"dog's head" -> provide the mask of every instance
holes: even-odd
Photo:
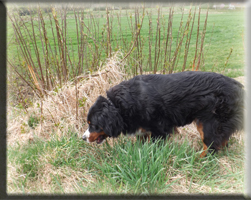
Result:
[[[82,138],[88,142],[90,142],[88,143],[96,141],[99,145],[100,144],[108,137],[116,137],[120,134],[122,130],[123,122],[122,118],[115,106],[108,100],[102,96],[99,96],[96,101],[92,106],[89,111],[87,118],[87,121],[89,125],[89,127],[85,132]]]

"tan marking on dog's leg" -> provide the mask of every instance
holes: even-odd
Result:
[[[150,136],[151,134],[150,133],[146,133],[146,135],[140,136],[139,137],[140,141],[144,143],[144,142],[148,141],[149,144],[150,140]]]
[[[203,143],[203,151],[200,155],[201,158],[205,157],[207,154],[207,152],[208,148],[204,142]]]
[[[149,144],[151,136],[151,133],[148,132],[145,136],[145,141],[148,141]]]
[[[228,140],[224,140],[221,144],[222,145],[221,148],[218,149],[225,149],[223,148],[227,147],[228,143]]]
[[[139,136],[140,142],[144,142],[143,143],[147,141],[150,142],[150,140],[151,132],[144,130],[146,129],[140,128],[137,130],[139,131],[144,134]]]
[[[226,140],[222,142],[222,146],[225,147],[227,146],[228,142],[228,140]]]
[[[200,156],[202,158],[206,156],[207,154],[208,147],[207,146],[204,142],[204,138],[203,125],[201,122],[197,122],[199,123],[196,123],[197,129],[200,134],[203,144],[203,151]]]
[[[180,134],[180,133],[177,127],[175,126],[173,129],[172,133],[176,134]]]

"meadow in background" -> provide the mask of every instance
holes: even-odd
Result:
[[[236,4],[234,11],[228,7],[214,9],[213,4],[193,5],[172,5],[167,4],[155,6],[147,5],[78,5],[72,4],[60,5],[38,5],[30,6],[9,4],[8,9],[7,45],[8,57],[8,115],[7,141],[8,145],[7,188],[9,193],[104,193],[108,194],[119,193],[147,194],[186,193],[242,193],[244,173],[244,149],[243,133],[238,133],[231,138],[229,148],[214,156],[198,159],[202,146],[199,135],[192,125],[179,128],[180,133],[166,142],[141,144],[130,138],[109,139],[104,145],[87,144],[82,141],[81,136],[87,127],[85,119],[89,108],[95,101],[96,97],[120,82],[138,74],[159,73],[165,74],[188,70],[214,71],[235,78],[243,83],[242,78],[244,74],[244,10],[241,4]]]

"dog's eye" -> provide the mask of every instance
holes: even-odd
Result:
[[[97,132],[101,132],[102,130],[102,128],[97,125],[94,125],[93,127]]]
[[[88,126],[92,129],[95,129],[96,130],[100,128],[96,125],[91,124]]]

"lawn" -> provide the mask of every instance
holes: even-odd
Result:
[[[8,164],[14,168],[8,168],[8,192],[29,194],[48,193],[107,194],[151,194],[190,193],[210,193],[208,194],[243,193],[243,188],[244,170],[243,161],[244,157],[243,142],[235,138],[231,138],[229,149],[222,150],[216,155],[203,158],[198,157],[202,151],[196,151],[186,136],[180,137],[176,140],[173,138],[166,142],[160,141],[153,143],[147,143],[143,144],[131,138],[122,136],[114,140],[110,139],[101,146],[95,144],[91,145],[80,140],[77,133],[69,132],[63,137],[58,137],[52,133],[49,141],[44,141],[38,138],[27,144],[20,144],[8,148]]]
[[[204,63],[201,66],[201,70],[219,72],[231,77],[235,77],[244,75],[244,9],[228,10],[219,10],[209,9],[203,52]],[[140,63],[145,71],[149,71],[149,39],[151,42],[151,59],[153,64],[155,60],[156,36],[159,42],[160,56],[158,67],[159,71],[164,63],[164,53],[169,13],[169,8],[163,7],[160,12],[160,38],[156,35],[158,12],[157,8],[145,9],[145,14],[137,46],[133,49],[133,53],[129,56],[128,61],[129,68]],[[89,70],[93,64],[95,58],[102,62],[106,58],[107,52],[106,46],[107,44],[107,32],[106,27],[107,23],[105,11],[83,12],[84,23],[83,32],[86,36],[84,41],[88,44],[83,47],[84,56],[83,59],[83,70]],[[109,13],[111,18],[110,37],[112,51],[116,51],[120,50],[125,53],[131,48],[134,38],[133,34],[135,23],[135,11],[131,9],[119,11],[114,10]],[[66,42],[72,62],[77,65],[79,54],[78,50],[79,44],[77,37],[76,20],[74,17],[74,13],[69,11],[66,17],[67,23],[65,32],[67,35]],[[185,6],[183,16],[180,8],[175,8],[174,11],[172,27],[172,39],[171,58],[175,51],[180,24],[182,19],[183,28],[188,18],[189,8]],[[8,20],[8,57],[11,62],[21,65],[25,62],[21,55],[13,36],[14,32],[11,24],[11,20]],[[186,70],[191,70],[191,66],[194,58],[195,52],[198,22],[198,10],[197,8],[190,44],[186,66]],[[44,21],[47,35],[52,51],[56,47],[58,55],[59,53],[57,39],[55,44],[53,34],[56,35],[56,30],[51,28],[55,26],[54,20],[50,21],[48,15],[44,14]],[[32,35],[32,27],[28,16],[24,29],[30,30],[24,34],[31,49],[31,55],[36,66],[35,52],[32,45],[34,43],[28,37],[28,32]],[[186,38],[185,36],[176,60],[177,61],[175,71],[179,71],[182,69]],[[36,43],[41,56],[44,50],[41,41],[40,34],[37,22],[34,20],[34,26],[36,38]],[[201,9],[200,18],[200,28],[198,42],[198,50],[200,47],[201,37],[206,15],[206,9]],[[139,9],[139,21],[142,17],[142,9]],[[192,16],[196,7],[192,7]],[[229,59],[228,58],[232,47],[232,52]],[[60,17],[59,10],[56,17]],[[153,32],[149,35],[149,28]],[[80,25],[78,25],[78,33],[80,30]],[[50,59],[53,65],[53,58],[49,58]],[[93,52],[99,51],[99,55]],[[182,37],[180,33],[178,40]],[[224,65],[228,59],[227,66]],[[133,61],[133,59],[138,59],[138,61]],[[151,20],[151,26],[148,24]],[[100,65],[96,61],[95,64]],[[61,31],[64,32],[64,27]],[[95,43],[98,44],[95,48]]]

